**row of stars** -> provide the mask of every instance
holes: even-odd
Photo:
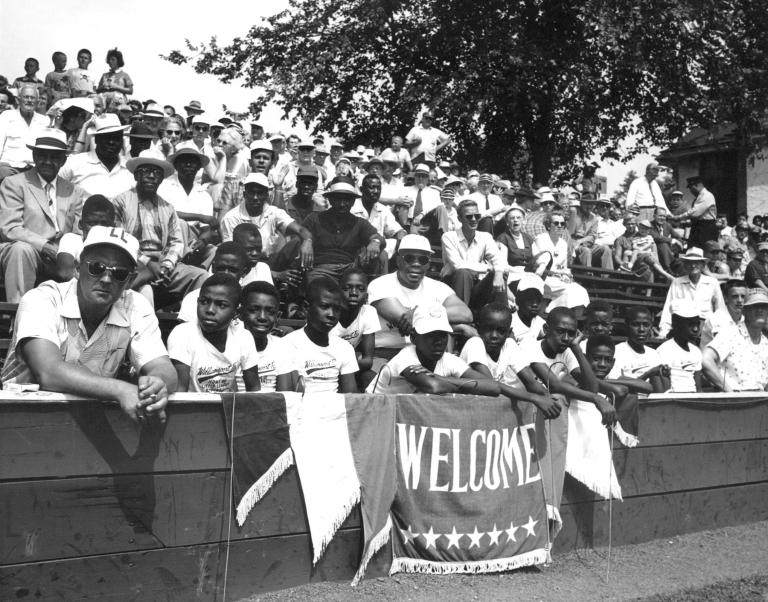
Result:
[[[516,542],[515,533],[518,529],[522,528],[527,531],[526,537],[531,536],[535,536],[534,527],[540,521],[534,521],[529,514],[529,523],[516,527],[511,520],[509,529],[498,530],[496,524],[494,524],[493,530],[488,532],[479,532],[476,525],[473,533],[457,533],[454,525],[451,533],[434,533],[432,525],[427,533],[413,533],[410,524],[407,530],[399,529],[406,544],[410,544],[415,547],[414,541],[419,536],[423,537],[425,541],[425,549],[432,547],[437,548],[436,542],[439,537],[445,537],[448,541],[447,549],[454,547],[461,549],[459,542],[463,537],[468,537],[470,541],[469,549],[475,546],[480,547],[482,538],[487,534],[490,539],[489,545],[500,545],[499,538],[502,533],[506,533],[508,538],[506,543],[512,541]]]

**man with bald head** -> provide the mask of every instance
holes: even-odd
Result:
[[[626,210],[635,209],[639,209],[640,213],[637,217],[638,221],[646,220],[653,221],[656,207],[667,208],[657,179],[660,169],[659,164],[653,161],[647,165],[645,175],[634,180],[631,184],[628,191],[625,203]]]
[[[18,91],[18,109],[9,109],[0,113],[0,183],[5,178],[19,173],[33,167],[32,151],[27,148],[26,143],[36,138],[37,133],[47,127],[49,120],[46,116],[36,113],[36,109],[39,98],[39,93],[37,87],[33,85],[25,85]]]

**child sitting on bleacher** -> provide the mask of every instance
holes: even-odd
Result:
[[[387,394],[408,393],[446,394],[459,392],[493,396],[498,396],[501,388],[494,380],[473,369],[463,360],[446,352],[449,336],[453,331],[449,323],[445,307],[437,304],[418,305],[413,314],[411,338],[412,343],[406,346],[384,366],[376,379],[370,383],[366,392]]]
[[[659,346],[658,351],[660,363],[670,366],[670,377],[661,376],[663,391],[672,391],[678,393],[687,392],[692,393],[701,391],[702,353],[695,343],[699,336],[701,328],[701,322],[700,313],[694,302],[688,299],[679,299],[672,302],[671,307],[672,318],[670,335],[672,338]]]
[[[546,390],[536,378],[517,343],[509,337],[512,318],[512,314],[508,306],[498,303],[491,303],[482,308],[479,316],[477,328],[479,336],[469,339],[464,346],[460,357],[473,369],[499,383],[502,394],[514,402],[521,401],[531,403],[541,410],[545,418],[556,418],[561,412],[560,402],[549,396]]]
[[[358,368],[354,350],[351,345],[331,332],[338,322],[342,307],[341,292],[336,281],[328,277],[319,277],[312,280],[307,286],[304,306],[307,312],[307,322],[304,328],[291,333],[282,339],[286,344],[287,353],[293,358],[296,369],[305,382],[305,393],[357,393],[356,375]]]
[[[71,232],[64,234],[60,240],[56,258],[57,272],[62,282],[70,280],[77,274],[77,267],[75,262],[79,262],[80,254],[83,247],[83,242],[93,226],[102,226],[110,228],[115,226],[115,210],[111,202],[104,195],[92,195],[83,203],[81,218],[78,225],[82,232],[82,235]]]
[[[375,333],[381,330],[380,320],[375,308],[366,304],[368,281],[367,274],[358,268],[351,268],[342,273],[340,280],[342,307],[338,323],[331,332],[350,344],[355,349],[359,371],[358,388],[363,391],[376,375],[372,370],[375,341]]]
[[[232,234],[232,241],[242,246],[245,251],[247,260],[246,265],[247,269],[245,274],[241,280],[241,286],[246,286],[249,282],[262,281],[274,284],[270,268],[266,263],[260,261],[262,256],[262,249],[263,243],[260,231],[256,224],[249,222],[245,222],[235,227]]]
[[[540,309],[543,301],[544,281],[536,275],[527,274],[519,281],[515,298],[518,310],[513,314],[511,323],[512,335],[518,344],[529,338],[536,340],[540,337],[545,321],[539,314]]]
[[[622,262],[618,269],[631,273],[646,281],[652,280],[653,272],[657,273],[671,282],[675,277],[665,271],[659,262],[657,246],[651,234],[653,227],[647,219],[638,223],[639,232],[630,238],[631,248],[625,248],[622,257]]]
[[[168,339],[168,352],[178,376],[177,392],[193,391],[214,393],[241,390],[236,379],[242,377],[245,391],[260,391],[258,356],[252,335],[244,329],[234,327],[232,323],[240,305],[242,288],[231,274],[217,273],[207,279],[199,291],[197,306],[197,321],[181,324],[175,327]]]
[[[294,390],[294,384],[298,377],[291,354],[283,339],[271,334],[279,317],[280,296],[278,291],[271,283],[258,281],[250,283],[243,288],[240,314],[243,326],[253,337],[258,357],[258,368],[262,392],[287,391]]]
[[[652,331],[653,323],[653,317],[648,307],[636,306],[627,310],[625,317],[625,322],[627,334],[627,341],[617,345],[615,351],[615,369],[623,376],[648,381],[656,394],[665,391],[661,380],[661,376],[669,377],[669,366],[662,365],[657,350],[644,345]]]
[[[585,317],[585,328],[587,337],[598,335],[610,335],[613,327],[613,307],[609,302],[601,299],[596,299],[587,306]],[[586,341],[581,342],[582,350],[586,350]]]

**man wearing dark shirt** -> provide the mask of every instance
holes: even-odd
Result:
[[[314,266],[307,276],[308,281],[319,276],[329,276],[337,280],[343,271],[356,265],[369,272],[375,271],[378,266],[378,258],[385,245],[384,239],[368,221],[350,214],[351,207],[359,196],[351,180],[344,178],[337,178],[332,182],[328,191],[324,193],[331,206],[327,211],[310,214],[302,224],[312,235],[314,243]]]
[[[758,245],[756,258],[748,263],[745,274],[745,278],[748,288],[759,288],[764,290],[768,290],[768,242],[763,242]]]

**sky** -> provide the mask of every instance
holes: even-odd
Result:
[[[123,52],[126,72],[133,78],[135,96],[140,99],[153,98],[163,105],[171,104],[184,116],[183,107],[193,100],[199,100],[205,110],[220,111],[222,102],[231,110],[244,111],[257,95],[256,91],[244,88],[237,84],[222,84],[214,76],[196,74],[190,66],[176,66],[158,57],[176,49],[185,50],[185,37],[193,43],[209,40],[215,34],[223,45],[238,36],[245,36],[250,26],[259,22],[261,18],[285,9],[288,5],[287,0],[227,3],[225,11],[214,12],[217,2],[189,0],[183,3],[164,0],[132,0],[125,2],[98,0],[0,0],[0,73],[12,80],[24,74],[23,64],[26,58],[32,56],[41,61],[40,78],[53,69],[51,58],[54,51],[63,51],[68,57],[67,68],[77,67],[76,52],[83,47],[90,49],[94,58],[90,68],[97,80],[108,68],[105,61],[107,51],[116,46]],[[609,194],[617,188],[630,168],[641,174],[652,157],[643,154],[627,164],[603,165],[597,174],[607,176]],[[282,112],[275,106],[267,106],[261,115],[269,131],[295,132],[302,137],[307,133],[300,124],[293,128],[288,122],[281,122]]]

